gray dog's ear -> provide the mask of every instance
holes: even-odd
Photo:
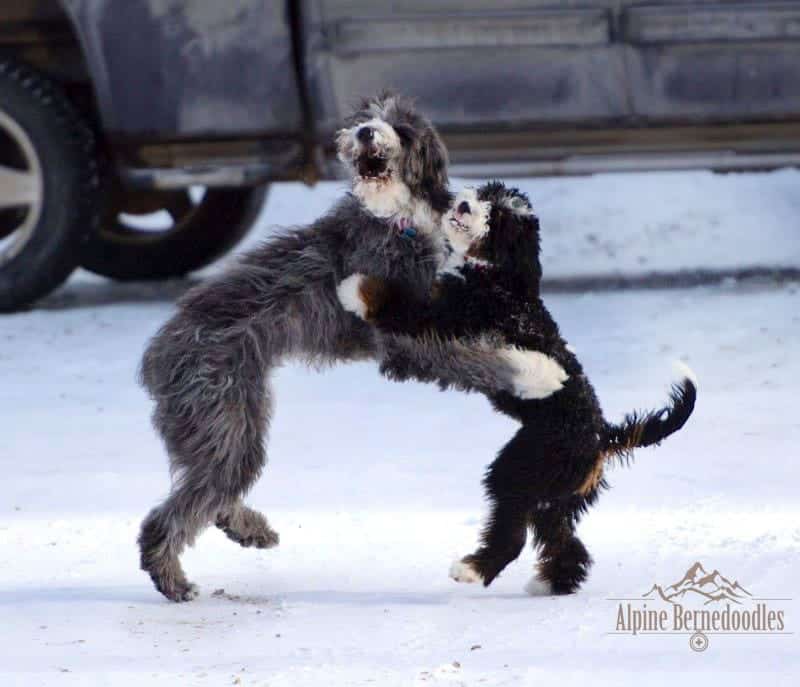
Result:
[[[446,211],[449,204],[448,183],[448,156],[446,148],[441,139],[432,127],[428,127],[415,137],[405,155],[404,168],[404,179],[413,192],[427,199],[436,210],[442,212]]]

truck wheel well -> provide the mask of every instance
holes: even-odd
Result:
[[[0,58],[12,58],[29,64],[60,84],[76,106],[94,122],[99,130],[99,117],[91,77],[81,44],[72,21],[61,0],[18,0],[14,3],[3,3],[0,7]]]

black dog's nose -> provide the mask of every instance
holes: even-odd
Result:
[[[459,214],[471,214],[470,207],[467,201],[463,201],[458,205],[457,210]]]
[[[369,143],[373,140],[374,136],[374,131],[371,127],[367,126],[362,126],[357,132],[356,137],[360,142],[365,143]]]

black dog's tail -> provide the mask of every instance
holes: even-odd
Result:
[[[640,413],[635,412],[626,416],[623,422],[617,425],[607,425],[605,440],[605,453],[608,458],[617,457],[625,461],[629,459],[634,448],[655,445],[682,428],[692,414],[695,404],[697,392],[697,383],[695,375],[685,364],[676,364],[681,374],[681,379],[672,386],[669,403],[659,410]]]

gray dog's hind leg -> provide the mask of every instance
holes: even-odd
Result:
[[[241,517],[246,513],[257,521],[259,514],[244,508],[238,501],[239,497],[253,482],[259,470],[251,471],[251,475],[223,476],[219,473],[226,469],[218,462],[197,465],[183,472],[165,501],[150,512],[143,522],[139,539],[141,554],[141,566],[150,576],[158,590],[173,602],[187,601],[197,597],[197,588],[187,580],[178,559],[186,546],[191,546],[205,527],[214,522],[233,522],[235,526],[227,528],[226,535],[244,545],[276,545],[277,535],[261,516],[263,528],[259,531],[249,527],[244,533],[236,528],[245,524]],[[263,464],[263,450],[259,442],[245,461],[252,466]]]
[[[225,511],[219,513],[216,520],[216,526],[225,533],[228,538],[244,547],[253,547],[262,549],[271,548],[279,544],[279,534],[272,529],[264,515],[238,501],[237,503]]]
[[[169,498],[150,512],[143,522],[139,539],[142,569],[148,572],[158,590],[174,602],[187,601],[197,596],[197,588],[187,580],[178,558],[206,526],[218,522],[227,528],[230,537],[242,543],[275,543],[276,536],[263,518],[241,504],[241,497],[257,479],[265,463],[263,440],[271,412],[271,396],[266,377],[269,367],[251,338],[244,334],[234,346],[227,342],[218,352],[211,347],[199,346],[192,341],[177,342],[166,334],[163,339],[156,339],[146,354],[142,371],[144,381],[166,380],[163,387],[154,382],[147,385],[157,400],[154,422],[164,439],[170,456],[174,482]],[[158,369],[166,365],[175,366],[172,370]],[[173,356],[177,346],[182,356]]]
[[[515,391],[515,369],[507,358],[497,353],[504,344],[500,337],[486,336],[469,340],[443,338],[431,333],[421,337],[384,333],[379,336],[379,359],[391,360],[392,364],[386,371],[391,378],[404,380],[396,371],[401,368],[411,377],[420,381],[435,381],[444,387],[452,387],[461,391],[478,392],[490,395],[505,391],[511,393]],[[403,361],[403,365],[397,365],[398,361]]]

